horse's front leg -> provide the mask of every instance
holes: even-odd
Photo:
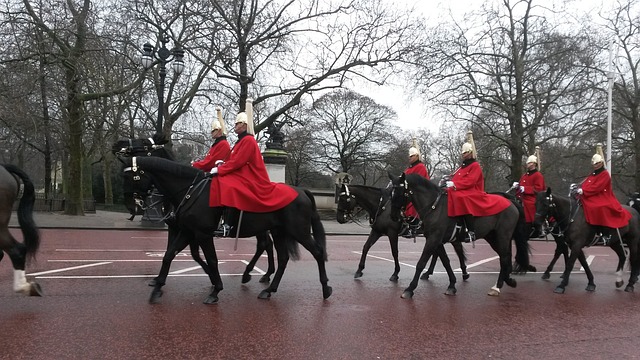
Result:
[[[561,283],[554,289],[554,293],[563,294],[569,282],[569,278],[575,264],[576,259],[581,256],[584,258],[584,254],[581,246],[572,246],[569,258],[565,265],[565,269],[563,273]],[[585,270],[588,269],[588,264]]]
[[[208,265],[208,269],[207,273],[211,282],[212,286],[211,292],[204,301],[205,304],[217,304],[219,300],[218,293],[223,290],[223,285],[218,267],[218,260],[212,236],[201,235],[197,240],[201,247]]]
[[[434,271],[435,271],[435,267],[437,263],[438,256],[434,255],[432,255],[430,260],[429,267],[426,272],[425,272],[421,275],[420,279],[424,280],[428,280],[431,275],[433,275]]]
[[[363,271],[365,267],[365,263],[368,253],[373,245],[374,245],[381,236],[381,234],[375,230],[372,229],[363,247],[359,263],[358,262],[358,267],[354,275],[354,278],[359,278],[363,276]],[[389,237],[390,245],[391,243],[391,237]],[[397,236],[396,238],[396,249],[397,247]],[[392,249],[393,252],[393,245],[391,245]]]
[[[405,299],[409,299],[413,297],[414,291],[418,284],[420,277],[420,275],[426,266],[429,259],[435,252],[438,246],[441,245],[440,241],[441,237],[435,234],[431,234],[427,236],[423,250],[423,251],[417,264],[414,276],[408,287],[402,293],[401,297]]]
[[[242,276],[242,283],[248,283],[251,279],[251,271],[254,269],[255,265],[263,253],[266,251],[268,255],[268,259],[269,267],[266,273],[261,277],[260,282],[263,283],[267,283],[270,281],[270,277],[275,270],[273,255],[273,243],[267,232],[256,235],[257,241],[256,247],[256,251],[254,255],[247,265],[244,272]],[[271,254],[269,257],[269,253]]]
[[[392,254],[394,261],[394,271],[392,275],[389,279],[391,281],[397,282],[399,278],[398,274],[400,270],[399,258],[398,241],[398,232],[391,232],[393,233],[388,235],[389,240]]]
[[[585,290],[590,291],[595,291],[596,286],[594,282],[594,277],[589,265],[589,264],[586,259],[584,252],[582,252],[582,253],[578,255],[578,260],[583,268],[587,277],[588,281],[588,284]]]
[[[444,247],[444,244],[440,244],[436,250],[436,255],[441,259],[443,266],[444,266],[449,277],[450,282],[446,291],[445,290],[445,295],[455,295],[457,291],[455,285],[457,281],[455,275],[451,266],[449,258]],[[433,257],[436,258],[435,254]]]
[[[568,247],[563,237],[558,236],[554,236],[554,238],[556,245],[553,258],[543,274],[542,279],[546,280],[550,278],[550,274],[557,261],[562,254],[566,265],[569,254]]]
[[[453,241],[451,244],[453,247],[458,257],[463,276],[462,275],[463,281],[464,281],[468,280],[470,276],[467,270],[466,262],[467,260],[462,242],[460,241]]]
[[[169,226],[167,249],[163,257],[161,268],[157,276],[149,282],[149,286],[154,287],[150,296],[149,303],[158,303],[163,294],[162,288],[165,284],[170,268],[172,262],[177,255],[189,245],[188,236],[180,232],[177,228]]]

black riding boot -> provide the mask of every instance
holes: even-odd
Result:
[[[223,237],[227,237],[232,236],[232,231],[236,231],[239,213],[238,209],[228,208],[224,210],[222,219],[222,223],[219,228],[218,233]]]
[[[464,242],[472,242],[476,240],[475,233],[474,220],[474,216],[469,214],[470,215],[464,215],[463,217],[463,221],[465,225],[467,232],[467,237]]]

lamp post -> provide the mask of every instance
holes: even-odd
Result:
[[[157,60],[159,67],[158,71],[159,77],[159,83],[157,88],[158,98],[158,112],[157,121],[155,125],[157,134],[163,134],[164,104],[164,95],[165,81],[167,72],[166,63],[173,61],[172,67],[177,77],[184,69],[184,50],[177,44],[171,51],[165,46],[169,41],[169,37],[165,31],[161,31],[159,38],[160,43],[157,49],[149,43],[143,44],[143,54],[141,58],[142,65],[147,69],[153,67]],[[164,227],[162,205],[162,196],[154,189],[152,193],[146,199],[149,205],[145,210],[141,221],[143,226]]]
[[[142,46],[144,52],[141,59],[142,65],[147,69],[151,68],[157,59],[159,66],[159,76],[160,82],[158,88],[158,117],[156,125],[156,131],[159,135],[163,133],[164,101],[164,94],[165,80],[167,72],[166,67],[166,63],[173,61],[172,66],[174,72],[178,75],[183,71],[185,66],[184,61],[184,50],[177,44],[171,51],[165,46],[169,41],[169,36],[162,30],[159,38],[161,45],[157,50],[150,43],[146,43]]]

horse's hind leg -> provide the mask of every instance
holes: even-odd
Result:
[[[462,275],[463,281],[464,281],[468,280],[470,276],[468,272],[467,271],[466,261],[467,261],[463,246],[461,241],[455,241],[451,243],[458,257],[463,276]]]
[[[630,275],[627,286],[625,288],[625,292],[634,292],[634,284],[638,281],[638,277],[640,272],[640,258],[638,255],[639,245],[638,243],[639,239],[631,239],[627,242],[629,253],[629,262],[631,270]]]
[[[437,257],[435,253],[434,255],[431,256],[431,260],[429,264],[429,267],[426,272],[425,272],[421,275],[420,279],[424,280],[428,280],[431,275],[433,275],[437,262],[438,256]]]
[[[274,246],[276,251],[278,264],[273,279],[267,288],[261,291],[258,297],[260,299],[267,299],[271,297],[271,293],[277,292],[278,287],[288,263],[289,259],[289,254],[285,243],[286,239],[280,234],[275,233],[271,232],[274,238]]]
[[[268,255],[268,267],[267,271],[261,278],[259,282],[264,283],[269,283],[271,275],[275,272],[274,258],[273,251],[273,242],[268,234],[269,233],[262,233],[257,235],[256,236],[257,240],[256,251],[252,259],[248,263],[242,276],[242,283],[248,283],[251,279],[251,271],[254,269],[255,265],[260,258],[262,254],[266,251]]]
[[[0,235],[0,243],[5,244],[11,244],[11,246],[5,248],[6,253],[9,255],[14,269],[14,283],[13,288],[15,292],[33,296],[42,296],[42,291],[40,285],[35,282],[27,282],[25,269],[26,261],[26,247],[24,244],[17,242],[7,230]],[[3,256],[0,256],[1,260]]]
[[[618,264],[616,270],[616,280],[615,284],[616,288],[620,288],[624,283],[622,275],[623,275],[624,265],[626,261],[626,256],[621,240],[616,236],[609,245],[612,250],[617,254],[618,258]]]

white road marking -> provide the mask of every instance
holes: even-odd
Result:
[[[40,272],[36,273],[28,274],[32,276],[37,276],[45,274],[56,273],[85,268],[97,266],[106,265],[113,263],[110,261],[104,261],[102,262],[101,262],[90,264],[71,267]]]

